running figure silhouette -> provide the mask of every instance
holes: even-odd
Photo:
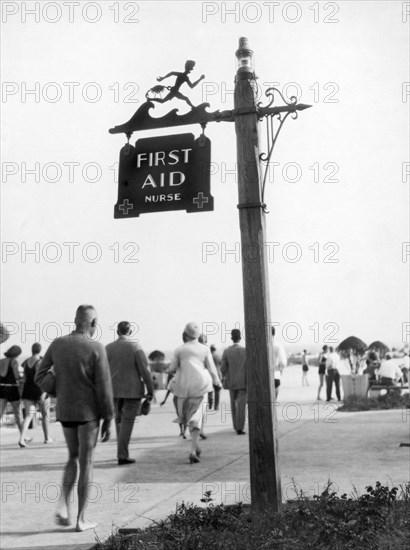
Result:
[[[174,86],[167,86],[165,87],[155,86],[146,93],[146,98],[150,101],[155,101],[160,103],[164,103],[174,98],[177,98],[183,100],[194,109],[194,106],[187,96],[185,96],[179,92],[180,87],[185,83],[192,89],[202,80],[206,77],[203,75],[196,81],[192,83],[189,78],[188,75],[193,69],[195,65],[195,61],[189,60],[185,63],[185,72],[179,72],[173,71],[162,77],[158,77],[157,80],[159,82],[171,76],[175,76],[176,78]],[[164,98],[148,97],[149,92],[153,92],[155,94],[159,93],[165,89],[169,89],[169,93]]]

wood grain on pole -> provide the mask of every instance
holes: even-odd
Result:
[[[282,507],[281,486],[279,469],[276,427],[274,376],[272,365],[271,326],[268,269],[266,250],[265,214],[260,206],[245,207],[261,203],[258,121],[255,112],[234,117],[237,143],[238,183],[239,211],[242,251],[242,262],[248,385],[248,403],[251,495],[252,509],[259,512],[271,506],[278,513]],[[249,72],[249,78],[237,79],[235,86],[235,108],[251,108],[256,106],[256,83]]]

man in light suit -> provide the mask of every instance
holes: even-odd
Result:
[[[117,331],[118,339],[106,346],[107,353],[111,374],[113,389],[117,438],[117,457],[119,465],[135,463],[135,459],[129,458],[128,448],[136,416],[140,412],[141,402],[145,392],[144,382],[147,389],[148,398],[152,398],[154,390],[151,375],[148,369],[148,363],[145,353],[138,344],[129,338],[132,332],[130,322],[123,321],[118,324]]]

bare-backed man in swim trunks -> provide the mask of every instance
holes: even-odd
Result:
[[[105,348],[101,343],[91,339],[97,327],[97,312],[91,305],[81,305],[77,310],[75,318],[75,329],[71,334],[57,338],[52,342],[43,359],[36,375],[35,381],[40,387],[49,370],[53,367],[56,384],[57,406],[57,420],[61,422],[69,452],[69,459],[66,465],[63,477],[63,489],[56,516],[57,523],[65,526],[70,524],[70,507],[71,495],[79,469],[78,492],[78,511],[76,530],[81,531],[94,528],[97,524],[85,521],[84,514],[88,499],[92,475],[93,457],[99,430],[100,419],[103,420],[101,431],[102,441],[107,441],[110,436],[110,425],[114,410],[110,372]]]

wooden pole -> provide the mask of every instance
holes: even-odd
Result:
[[[262,206],[259,149],[258,120],[255,112],[256,102],[256,81],[252,66],[252,54],[246,38],[241,38],[236,54],[240,65],[236,76],[234,102],[235,109],[242,109],[245,114],[235,116],[235,126],[237,142],[237,153],[239,212],[242,248],[242,262],[248,385],[248,403],[251,493],[252,511],[261,511],[271,507],[275,512],[280,512],[282,508],[281,485],[277,453],[278,449],[276,431],[275,394],[272,356],[268,272],[265,242],[266,242],[265,215]]]

